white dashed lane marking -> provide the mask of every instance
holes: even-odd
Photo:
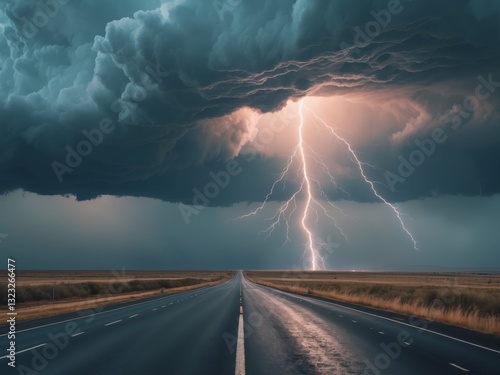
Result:
[[[27,351],[32,350],[46,345],[48,344],[44,343],[27,349],[21,350],[17,352],[16,351],[16,355]],[[0,359],[6,358],[9,355],[5,355],[5,356],[0,357]]]
[[[460,366],[457,365],[453,363],[448,363],[452,366],[460,370],[465,372],[469,372],[469,370]]]
[[[109,326],[120,322],[123,320],[119,320],[109,323],[105,324],[105,326]]]

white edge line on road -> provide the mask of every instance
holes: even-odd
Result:
[[[450,365],[455,367],[465,372],[469,372],[469,370],[460,366],[457,365],[453,363],[449,363]]]
[[[335,303],[335,301],[326,301],[313,299],[316,301],[335,305],[343,308],[374,317],[385,320],[410,327],[414,329],[424,331],[463,343],[480,348],[486,350],[500,354],[500,351],[487,347],[460,339],[424,328],[416,326],[390,318],[385,317],[359,310],[339,304]],[[274,290],[277,290],[283,294],[289,293],[291,292],[284,292],[275,288]],[[274,288],[267,287],[257,284],[261,287],[269,289],[273,289]]]
[[[16,331],[16,333],[20,333],[37,329],[55,325],[73,321],[83,319],[87,319],[91,316],[95,316],[112,312],[128,308],[132,306],[136,306],[164,299],[167,299],[173,296],[166,296],[156,299],[135,303],[130,305],[117,308],[110,310],[97,313],[91,314],[85,316],[68,319],[47,324]],[[233,279],[229,279],[229,280],[224,282],[224,283],[211,286],[203,287],[199,289],[213,288],[224,285]],[[0,337],[6,336],[9,334],[7,333],[3,334],[0,334]],[[202,292],[206,294],[206,291]],[[190,293],[189,292],[184,293]],[[88,308],[91,309],[93,308]],[[81,310],[84,311],[86,310]]]
[[[138,316],[138,314],[135,314],[128,317],[130,318],[128,319],[133,318]]]
[[[24,352],[38,348],[46,345],[46,343],[44,343],[27,349],[21,350],[17,352],[16,351],[16,355]],[[8,357],[8,355],[7,355],[0,357],[0,359],[3,359]]]
[[[81,332],[71,335],[71,337],[76,337],[85,333],[86,332]]]
[[[116,320],[116,321],[109,323],[105,324],[105,326],[109,326],[120,322],[123,320]]]
[[[235,375],[245,375],[245,361],[244,338],[244,325],[243,314],[240,314],[239,319],[238,335],[237,340],[236,358],[236,362]]]

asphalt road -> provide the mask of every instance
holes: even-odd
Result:
[[[223,284],[176,295],[157,298],[114,308],[81,317],[76,316],[56,317],[43,321],[18,323],[16,327],[16,368],[8,367],[9,359],[4,357],[9,346],[5,326],[0,328],[0,374],[123,375],[173,374],[200,375],[248,374],[253,375],[278,374],[395,374],[399,375],[424,374],[500,374],[500,343],[496,338],[463,330],[447,332],[445,326],[436,329],[422,320],[388,314],[347,304],[338,304],[310,297],[291,294],[256,285],[243,278],[241,272],[237,277]],[[240,320],[240,305],[244,308]]]

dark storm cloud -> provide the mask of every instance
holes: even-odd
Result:
[[[157,1],[43,1],[11,0],[2,5],[0,16],[2,38],[0,42],[0,149],[0,188],[3,192],[20,188],[44,194],[75,194],[80,200],[106,194],[159,197],[165,200],[191,202],[192,188],[205,184],[209,171],[223,170],[225,161],[235,158],[256,129],[250,115],[237,111],[247,107],[264,112],[277,111],[290,99],[312,94],[326,95],[375,90],[381,87],[421,87],[442,82],[454,82],[462,91],[481,74],[491,74],[499,80],[500,5],[494,1],[417,1],[369,1],[359,2],[307,0],[257,0],[227,3],[195,0]],[[275,163],[258,158],[245,169],[237,189],[235,184],[211,204],[228,204],[238,201],[259,199],[274,175]],[[497,151],[492,147],[480,147],[484,137],[499,139],[496,132],[488,130],[474,139],[463,155],[481,165],[485,175],[490,177]],[[461,94],[443,93],[438,104],[417,95],[412,99],[421,102],[437,120]],[[469,193],[466,183],[453,186],[443,181],[436,185],[440,192]],[[374,149],[373,156],[386,168],[395,168],[394,156]],[[402,199],[428,194],[425,177],[423,184],[412,184]],[[88,137],[95,145],[77,148]],[[492,192],[500,190],[498,182],[492,181]],[[491,113],[480,121],[491,124]],[[362,192],[354,199],[367,199]],[[453,151],[453,141],[444,145]],[[74,150],[89,155],[80,158]],[[471,173],[482,173],[471,167]],[[259,180],[263,186],[254,188]]]

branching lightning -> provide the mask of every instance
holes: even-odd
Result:
[[[376,189],[374,184],[366,175],[363,167],[364,163],[361,162],[349,143],[343,138],[336,133],[334,129],[330,126],[323,120],[313,112],[311,111],[312,115],[319,121],[328,129],[329,129],[334,136],[345,145],[349,153],[357,165],[360,173],[365,182],[369,185],[374,195],[387,206],[393,211],[401,226],[411,240],[413,244],[414,250],[419,250],[416,241],[410,231],[406,227],[399,211],[396,207],[381,196]]]
[[[320,212],[333,222],[335,227],[343,237],[347,239],[343,230],[339,225],[332,211],[336,211],[344,215],[344,211],[329,199],[319,180],[313,177],[310,170],[310,161],[308,157],[322,168],[327,175],[333,187],[349,197],[348,193],[337,185],[334,175],[320,156],[306,143],[304,131],[305,125],[304,108],[311,113],[315,121],[325,127],[346,149],[351,159],[356,165],[362,178],[368,185],[376,198],[391,209],[403,230],[412,241],[414,249],[418,250],[416,241],[406,226],[397,207],[389,202],[380,195],[375,187],[375,183],[368,178],[365,172],[364,166],[371,166],[360,160],[348,141],[337,133],[333,127],[329,125],[310,109],[305,107],[302,100],[299,105],[299,113],[300,121],[298,131],[298,142],[277,180],[273,184],[269,192],[262,203],[253,211],[239,218],[246,218],[256,215],[265,208],[280,182],[284,185],[295,163],[299,163],[296,173],[300,181],[298,188],[293,193],[290,198],[278,207],[274,215],[267,219],[272,223],[260,233],[266,233],[266,237],[270,236],[283,220],[286,227],[286,235],[285,244],[290,240],[290,221],[294,213],[298,208],[298,197],[303,195],[304,199],[300,221],[301,228],[307,240],[306,253],[310,261],[310,269],[316,270],[325,268],[325,260],[320,251],[321,242],[315,239],[311,227],[310,220],[314,212],[317,221]],[[319,192],[320,199],[316,197]],[[317,187],[316,191],[313,187]]]

